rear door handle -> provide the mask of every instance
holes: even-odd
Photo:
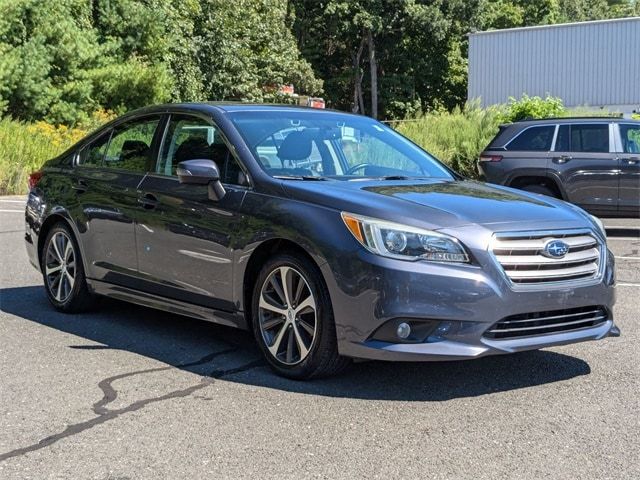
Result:
[[[623,159],[624,162],[629,165],[635,165],[640,164],[640,157],[629,157],[631,158],[627,158]]]
[[[83,193],[87,191],[88,187],[88,186],[85,181],[81,180],[77,180],[76,183],[72,184],[72,189],[76,190],[79,193]]]
[[[159,202],[157,198],[152,194],[148,193],[145,194],[138,198],[138,203],[142,205],[144,209],[152,209],[156,208]]]
[[[555,163],[561,163],[559,164],[565,163],[570,160],[572,160],[572,157],[570,156],[563,155],[561,156],[552,158]]]

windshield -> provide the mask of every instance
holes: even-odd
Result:
[[[229,113],[230,118],[238,129],[261,166],[270,176],[277,177],[354,179],[388,177],[423,177],[443,179],[454,179],[449,170],[428,154],[385,125],[366,117],[329,112],[293,110],[241,111]]]

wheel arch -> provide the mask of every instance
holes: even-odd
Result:
[[[54,209],[46,218],[42,223],[39,229],[37,243],[37,252],[40,269],[42,269],[42,255],[44,244],[49,232],[56,224],[61,223],[65,224],[71,231],[74,236],[74,240],[78,246],[86,272],[86,259],[77,229],[76,228],[68,213],[63,209]]]
[[[532,172],[515,176],[510,179],[507,185],[513,188],[521,188],[527,185],[537,184],[544,186],[557,193],[558,197],[563,200],[566,200],[566,194],[560,183],[552,176]]]
[[[241,286],[241,309],[244,313],[248,329],[252,329],[252,314],[251,303],[255,282],[262,266],[268,258],[279,253],[292,253],[303,257],[307,259],[317,268],[317,272],[326,284],[321,268],[322,263],[319,263],[319,258],[314,256],[300,244],[290,239],[278,237],[266,240],[253,250],[247,262],[243,275]]]

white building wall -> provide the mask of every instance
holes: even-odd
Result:
[[[470,35],[468,99],[480,98],[483,106],[507,102],[510,96],[518,98],[523,94],[542,96],[550,95],[562,98],[567,107],[586,106],[616,108],[626,112],[640,109],[640,17],[537,27],[531,27],[483,32]]]

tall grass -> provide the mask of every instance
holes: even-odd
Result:
[[[40,168],[44,162],[58,155],[83,137],[91,130],[113,118],[113,112],[98,111],[92,114],[90,122],[77,128],[72,128],[61,125],[55,126],[42,122],[28,124],[7,118],[0,119],[0,195],[22,194],[27,192],[27,180],[30,173]]]
[[[29,173],[39,168],[46,160],[55,156],[66,148],[64,143],[55,144],[50,137],[25,124],[5,118],[0,121],[0,195],[25,193],[27,189],[27,180]]]
[[[480,153],[488,144],[497,132],[500,124],[504,119],[503,109],[495,108],[481,109],[475,105],[466,105],[464,109],[456,108],[451,112],[438,112],[426,114],[418,119],[401,123],[396,126],[397,130],[446,163],[459,173],[472,178],[478,178],[476,163]]]
[[[418,118],[400,122],[393,126],[401,133],[408,137],[460,173],[471,178],[478,178],[477,162],[480,154],[498,132],[500,124],[521,120],[556,117],[605,115],[618,116],[618,114],[586,107],[567,109],[559,98],[551,97],[542,98],[525,96],[519,99],[512,98],[508,104],[481,109],[478,102],[467,103],[463,108],[456,108],[450,112],[440,111],[429,113]]]

